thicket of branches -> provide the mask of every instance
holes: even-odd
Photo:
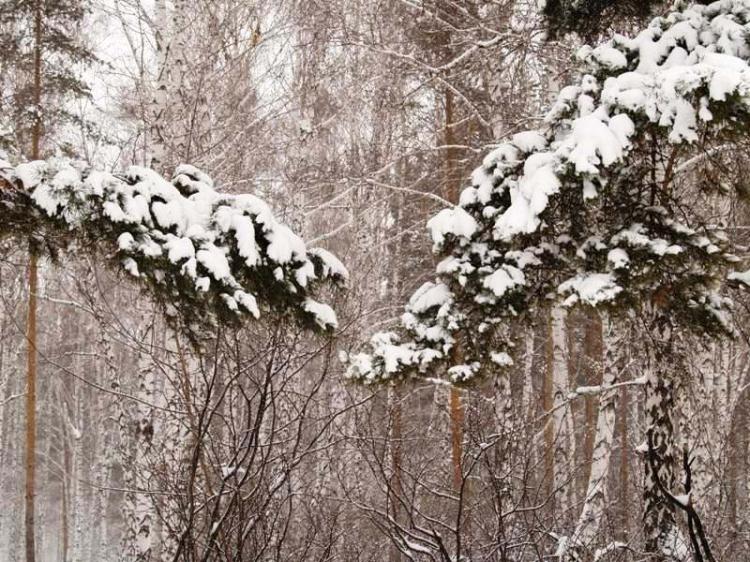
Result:
[[[430,217],[457,204],[460,192],[488,152],[521,131],[544,127],[544,114],[563,86],[579,81],[581,37],[634,32],[645,23],[645,3],[548,2],[545,14],[533,0],[331,0],[213,0],[57,2],[21,0],[0,10],[0,38],[16,47],[0,54],[4,159],[12,162],[72,156],[77,170],[149,167],[168,178],[185,162],[205,171],[228,194],[254,193],[308,243],[336,254],[350,271],[345,292],[317,286],[317,297],[337,310],[338,331],[315,333],[310,315],[301,325],[272,306],[247,323],[205,322],[197,339],[188,336],[165,308],[168,298],[149,299],[132,277],[104,264],[121,264],[123,247],[79,244],[60,261],[40,255],[37,300],[36,556],[38,560],[161,560],[478,561],[696,559],[689,540],[699,522],[716,560],[739,560],[750,547],[748,508],[748,342],[745,296],[736,298],[731,336],[704,342],[675,329],[666,357],[657,358],[672,371],[673,473],[647,487],[643,474],[665,474],[651,461],[665,457],[649,430],[645,387],[656,357],[645,352],[653,327],[627,314],[615,321],[586,307],[534,309],[525,324],[510,321],[507,343],[515,364],[473,386],[452,386],[443,366],[400,384],[365,386],[349,381],[339,352],[358,353],[374,333],[397,329],[410,295],[434,277],[437,264],[425,226]],[[0,559],[28,560],[24,514],[27,342],[29,228],[48,219],[40,214],[23,234],[0,239],[0,491]],[[739,135],[725,145],[678,156],[685,168],[673,181],[680,216],[698,216],[709,233],[721,226],[743,260],[747,242],[746,141]],[[36,3],[70,7],[66,48],[42,50],[42,77],[50,87],[32,104],[33,20]],[[641,521],[644,503],[665,502],[687,550],[672,556],[654,553]],[[656,163],[669,159],[670,144],[645,142],[636,148]],[[268,267],[269,294],[294,285],[291,266],[278,276]],[[20,210],[5,188],[0,195],[3,228]],[[309,255],[318,275],[336,277],[326,253]],[[190,325],[213,313],[198,306]],[[36,129],[40,152],[31,150]],[[669,7],[648,2],[655,13]]]

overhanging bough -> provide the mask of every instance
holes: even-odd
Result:
[[[320,248],[307,249],[305,241],[276,219],[265,202],[251,194],[234,195],[217,192],[210,177],[196,168],[185,165],[178,167],[171,183],[150,169],[131,166],[122,176],[84,167],[66,160],[52,159],[15,165],[0,160],[3,188],[0,192],[0,237],[31,240],[33,251],[45,251],[55,257],[65,256],[70,251],[99,251],[111,265],[126,272],[172,315],[177,315],[186,327],[194,331],[219,322],[236,324],[248,317],[257,319],[265,310],[291,316],[306,327],[324,331],[334,330],[337,320],[332,307],[313,298],[315,290],[324,283],[343,284],[348,273],[336,256]]]

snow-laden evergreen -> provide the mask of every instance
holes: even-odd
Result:
[[[418,289],[409,301],[398,331],[374,334],[368,352],[349,355],[349,377],[369,384],[406,376],[445,376],[456,385],[512,365],[511,321],[549,306],[582,304],[605,308],[611,312],[657,308],[660,316],[702,335],[730,332],[731,301],[724,292],[728,275],[741,281],[730,238],[717,226],[705,224],[697,209],[681,199],[675,187],[712,147],[731,142],[747,126],[750,109],[750,49],[746,39],[750,25],[750,1],[725,0],[706,6],[693,6],[656,19],[634,38],[619,36],[595,48],[585,47],[578,54],[586,70],[577,85],[563,88],[540,129],[517,134],[487,155],[455,208],[444,209],[428,222],[436,251],[445,257],[437,267],[437,278]]]
[[[320,282],[344,283],[348,274],[341,262],[329,252],[318,248],[308,249],[302,238],[278,221],[266,203],[252,194],[229,195],[216,191],[210,177],[193,166],[180,165],[170,183],[151,169],[131,166],[122,176],[86,168],[61,158],[13,165],[0,161],[5,188],[0,191],[0,236],[29,239],[41,249],[57,256],[72,243],[85,247],[101,249],[105,256],[145,286],[151,295],[166,306],[168,312],[177,313],[190,329],[198,329],[219,319],[230,322],[240,321],[244,315],[258,319],[263,309],[290,314],[311,328],[326,330],[336,328],[336,315],[329,305],[313,299],[312,293]]]

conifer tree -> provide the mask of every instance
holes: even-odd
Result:
[[[12,133],[3,137],[0,147],[10,154],[32,157],[32,138],[38,123],[41,129],[39,157],[54,149],[69,151],[68,147],[55,143],[49,133],[78,118],[68,109],[67,102],[74,98],[88,95],[88,89],[80,74],[80,68],[95,61],[95,57],[84,41],[83,26],[88,7],[86,0],[10,0],[0,5],[0,65],[4,96],[0,101],[4,124]],[[35,104],[36,92],[35,69],[38,65],[41,74],[39,84],[40,104]],[[39,60],[37,65],[37,41],[39,46]]]
[[[80,41],[80,30],[86,7],[80,0],[53,1],[45,0],[11,0],[0,5],[0,43],[3,47],[0,62],[4,92],[9,94],[0,102],[5,126],[14,133],[0,137],[0,148],[22,158],[38,159],[42,156],[46,132],[73,116],[65,110],[65,101],[71,97],[85,95],[87,89],[74,70],[75,65],[93,60],[93,56]],[[29,240],[30,257],[28,279],[29,295],[27,321],[26,434],[25,548],[27,561],[35,560],[35,518],[34,507],[35,485],[37,341],[36,336],[36,295],[38,284],[38,240],[32,236]]]
[[[675,500],[669,497],[677,479],[672,415],[675,382],[684,375],[673,355],[676,338],[690,334],[699,338],[731,334],[731,281],[746,281],[750,275],[733,272],[738,266],[730,238],[695,206],[695,169],[707,165],[706,155],[736,144],[750,120],[750,51],[744,38],[750,15],[748,2],[737,0],[687,7],[655,20],[633,39],[619,36],[595,48],[585,47],[578,54],[585,71],[578,84],[564,88],[548,114],[545,128],[517,134],[489,154],[472,176],[472,185],[463,191],[459,205],[442,211],[427,223],[437,250],[442,256],[436,280],[420,287],[408,302],[399,333],[374,334],[369,352],[350,356],[349,376],[366,384],[426,376],[441,369],[449,383],[463,386],[514,364],[513,332],[519,322],[528,322],[551,304],[595,307],[636,320],[643,327],[649,359],[644,377],[648,434],[644,519],[645,549],[657,559],[677,557],[687,548],[676,526]],[[462,348],[462,361],[456,363],[452,349]],[[703,186],[719,198],[717,186]]]

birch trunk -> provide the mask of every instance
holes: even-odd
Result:
[[[454,147],[456,143],[453,91],[447,87],[444,96],[445,109],[444,134],[444,141],[447,148],[445,154],[446,198],[450,201],[457,202],[459,197],[459,185],[456,172],[456,156]],[[449,404],[451,427],[451,453],[453,472],[453,487],[456,492],[460,490],[463,480],[462,469],[464,412],[460,393],[456,388],[450,387]],[[453,349],[452,365],[458,365],[463,361],[459,342]]]
[[[92,536],[89,558],[93,561],[101,560],[105,561],[111,559],[108,510],[110,498],[110,493],[108,489],[111,485],[112,470],[115,464],[116,440],[116,428],[112,428],[113,416],[110,412],[116,411],[115,404],[110,395],[100,392],[97,399],[100,417],[103,421],[100,458],[97,464],[95,479],[98,488],[95,492],[96,496],[93,503],[93,513],[94,521],[98,521],[97,534]],[[99,343],[101,380],[102,385],[115,391],[120,391],[119,376],[111,340],[104,327],[99,325]]]
[[[697,505],[702,505],[709,478],[707,467],[710,456],[705,438],[709,431],[711,414],[710,406],[713,381],[713,353],[712,346],[698,353],[697,361],[698,366],[688,365],[690,373],[689,379],[681,381],[676,396],[680,434],[679,444],[681,450],[687,450],[693,460],[691,473],[692,477],[692,499]]]
[[[617,358],[618,350],[617,343],[614,337],[614,326],[607,322],[604,344],[604,358],[599,358],[598,365],[603,368],[602,385],[600,392],[590,471],[586,494],[581,514],[570,542],[571,548],[568,560],[578,560],[578,550],[590,550],[595,544],[602,520],[605,516],[607,483],[615,433],[617,390],[606,390],[616,383],[619,367]],[[600,322],[594,323],[601,331],[602,327]]]
[[[166,61],[169,66],[170,85],[168,92],[168,103],[173,107],[185,108],[190,103],[186,96],[186,82],[187,30],[187,10],[189,3],[185,0],[174,0],[174,8],[172,12],[172,25],[169,50],[170,60]],[[178,122],[178,129],[175,135],[174,148],[174,156],[181,162],[187,162],[190,157],[193,123],[189,123],[174,111],[171,119]]]
[[[184,474],[184,467],[189,466],[195,447],[203,447],[187,430],[188,424],[197,427],[192,401],[193,379],[200,370],[200,365],[195,355],[188,350],[179,339],[179,334],[166,326],[163,332],[166,336],[162,347],[166,350],[171,376],[164,378],[158,402],[163,408],[156,417],[156,426],[155,433],[159,435],[160,455],[163,459],[163,464],[171,474]],[[181,504],[170,496],[160,498],[160,512],[163,523],[160,530],[160,557],[163,562],[173,560],[178,548],[178,536],[175,532],[179,527],[181,517],[186,519],[186,514],[180,514]],[[200,452],[196,480],[200,482],[212,493],[209,470],[206,466],[204,457]],[[180,419],[178,415],[169,411],[186,410],[187,420]],[[199,479],[202,471],[203,478]]]
[[[391,508],[391,515],[396,525],[401,524],[401,501],[403,501],[402,474],[402,422],[401,391],[395,386],[388,388],[388,405],[391,422],[390,426],[391,434],[389,439],[391,468],[389,487],[389,501]],[[400,550],[393,544],[390,549],[389,562],[401,562],[402,558]]]
[[[629,432],[628,427],[630,403],[630,395],[627,387],[623,387],[620,392],[619,436],[620,448],[619,458],[618,491],[619,524],[617,530],[616,537],[626,543],[630,537],[630,496],[629,485],[630,477]]]
[[[134,409],[134,417],[128,412],[120,420],[121,440],[126,449],[124,453],[124,473],[123,477],[127,491],[124,506],[124,513],[126,529],[124,537],[126,551],[130,560],[141,562],[152,560],[155,538],[153,531],[154,522],[152,499],[148,491],[151,483],[151,474],[148,459],[154,433],[153,424],[154,413],[152,406],[154,397],[155,381],[151,357],[145,350],[139,350],[137,366],[138,385],[136,395],[140,400]]]
[[[33,250],[30,258],[28,283],[29,287],[27,327],[26,333],[27,341],[26,407],[25,469],[26,473],[25,490],[25,553],[27,562],[35,562],[35,500],[36,488],[35,484],[36,466],[36,412],[37,342],[36,321],[38,280],[37,259]]]
[[[551,462],[553,489],[558,496],[557,507],[564,513],[568,510],[571,504],[571,487],[568,482],[571,477],[570,462],[574,455],[572,441],[573,437],[570,407],[566,402],[570,386],[567,356],[565,346],[567,341],[566,330],[567,311],[560,307],[553,307],[550,312],[547,348],[547,357],[548,379],[552,382],[550,386],[553,412],[549,422],[551,426],[549,438],[552,438],[552,458]]]
[[[166,0],[154,0],[154,36],[156,52],[156,76],[153,88],[153,94],[149,108],[149,142],[150,155],[147,159],[150,167],[157,171],[162,172],[166,162],[167,154],[167,134],[166,130],[169,95],[168,91],[170,82],[168,61],[169,45],[169,33]]]

